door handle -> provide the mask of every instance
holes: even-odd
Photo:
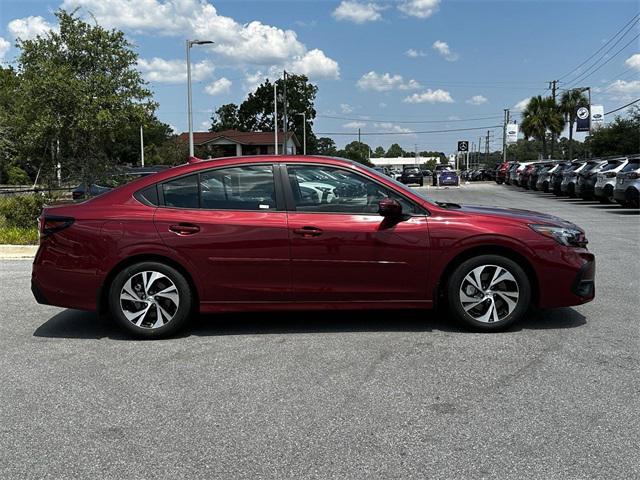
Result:
[[[319,228],[311,226],[305,226],[305,227],[293,229],[293,232],[304,237],[314,237],[322,235],[323,231]]]
[[[179,235],[189,235],[194,234],[200,231],[200,227],[193,224],[183,223],[169,226],[169,231],[170,231]]]

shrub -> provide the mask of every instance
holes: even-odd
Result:
[[[39,239],[38,231],[36,227],[27,228],[11,227],[0,227],[0,244],[21,245],[37,244]]]
[[[37,194],[29,195],[18,195],[4,198],[0,198],[0,217],[4,217],[4,224],[8,227],[16,227],[26,229],[32,228],[36,226],[36,219],[40,214],[45,203],[49,200],[47,197]]]

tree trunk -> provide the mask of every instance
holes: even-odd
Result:
[[[542,139],[543,153],[543,159],[547,159],[547,144],[546,135],[547,134],[543,135],[541,141]]]

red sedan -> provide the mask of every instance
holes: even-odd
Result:
[[[390,309],[448,307],[453,317],[475,330],[500,331],[523,316],[531,304],[544,308],[582,304],[594,298],[595,263],[582,229],[560,218],[529,211],[434,202],[389,177],[354,162],[331,157],[256,157],[198,160],[148,176],[81,203],[46,207],[40,218],[41,244],[33,264],[32,289],[37,302],[64,307],[109,312],[122,326],[138,336],[152,338],[171,335],[184,325],[194,312],[261,311],[327,309]]]

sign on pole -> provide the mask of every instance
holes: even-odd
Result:
[[[576,116],[576,132],[590,132],[590,110],[588,106],[577,107]]]
[[[469,148],[469,142],[467,141],[458,141],[457,146],[458,153],[459,152],[468,152]]]
[[[603,105],[591,105],[591,131],[594,131],[604,126],[604,109]]]
[[[516,143],[518,139],[518,137],[519,130],[518,124],[513,123],[515,124],[508,124],[506,128],[506,144],[510,145]]]

